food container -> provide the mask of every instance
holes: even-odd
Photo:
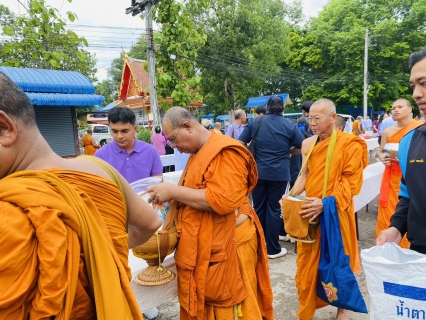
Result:
[[[399,144],[397,143],[386,143],[383,148],[382,150],[382,154],[386,157],[390,158],[397,157],[398,155]]]

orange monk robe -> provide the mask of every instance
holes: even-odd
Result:
[[[87,155],[91,155],[93,156],[98,148],[97,148],[93,145],[92,138],[89,134],[87,134],[83,136],[82,141],[82,145],[84,148],[84,153]]]
[[[253,209],[248,209],[248,195],[257,182],[257,168],[253,158],[247,149],[230,137],[212,134],[204,146],[193,156],[189,159],[180,183],[190,188],[205,189],[206,199],[215,212],[203,212],[178,203],[178,216],[175,220],[180,238],[175,255],[178,275],[178,294],[180,305],[180,319],[199,320],[209,320],[214,319],[223,320],[234,319],[235,311],[239,309],[242,313],[241,319],[273,319],[272,294],[267,263],[265,242],[263,238],[251,239],[256,236],[250,225],[244,224],[235,229],[235,208],[254,217]],[[250,222],[256,224],[257,236],[263,232],[253,218]],[[251,264],[244,266],[240,265],[243,260],[252,260]],[[256,284],[253,277],[254,265],[256,276]],[[250,248],[256,242],[256,249]]]
[[[402,173],[400,166],[398,162],[391,162],[391,166],[386,166],[383,174],[378,205],[379,205],[378,216],[376,227],[376,239],[380,232],[388,228],[390,224],[390,218],[395,212],[396,206],[398,202],[398,196],[400,189],[400,184]],[[388,138],[388,143],[399,143],[402,138],[410,131],[423,124],[417,121],[412,121],[409,125],[403,128]],[[409,248],[410,244],[405,235],[399,245],[403,248]]]
[[[359,137],[338,132],[335,149],[330,167],[327,191],[326,196],[334,196],[336,200],[345,254],[350,257],[350,266],[354,272],[360,272],[360,263],[356,233],[353,196],[360,192],[363,181],[363,169],[368,165],[366,141]],[[316,309],[329,305],[317,296],[318,267],[320,256],[320,247],[321,231],[317,224],[314,230],[316,241],[312,244],[298,242],[296,282],[299,300],[299,311],[296,315],[303,320],[312,319]],[[305,186],[306,196],[322,198],[323,184],[327,150],[330,141],[330,137],[315,146],[308,161],[308,175]]]
[[[128,265],[128,235],[126,231],[126,221],[127,217],[126,208],[122,194],[113,181],[87,173],[76,171],[60,169],[50,169],[49,171],[64,181],[74,186],[81,196],[89,196],[104,220],[116,251],[128,276],[129,282],[132,277],[130,268]],[[72,314],[75,319],[90,319],[92,314],[95,317],[96,313],[92,295],[84,267],[84,257],[82,256],[80,263],[79,276],[79,280]]]
[[[22,171],[0,180],[0,212],[2,216],[2,231],[0,235],[0,281],[1,285],[0,319],[41,319],[54,317],[61,319],[143,319],[131,288],[126,270],[114,247],[104,219],[91,199],[51,173],[43,171]],[[108,189],[107,182],[104,186],[109,191],[119,193],[118,187]]]
[[[353,123],[353,127],[352,128],[353,134],[357,135],[358,130],[359,120],[355,120]]]

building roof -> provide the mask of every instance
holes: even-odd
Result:
[[[0,71],[7,76],[25,92],[33,105],[42,106],[89,106],[101,104],[104,100],[104,96],[96,95],[94,87],[87,77],[78,72],[27,68],[0,67]]]
[[[272,96],[270,95],[268,96],[262,96],[249,98],[247,105],[244,107],[249,108],[251,108],[261,106],[266,106],[266,104],[267,100]],[[283,99],[284,105],[288,105],[293,103],[292,102],[289,97],[288,93],[282,93],[280,94],[275,94],[275,95],[280,97]]]

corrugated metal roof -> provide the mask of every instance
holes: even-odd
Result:
[[[104,97],[99,95],[91,94],[74,94],[52,93],[44,93],[26,92],[27,95],[31,102],[35,106],[61,106],[65,107],[72,106],[78,107],[87,106],[91,106],[100,104],[104,101]]]
[[[268,96],[261,96],[257,97],[249,98],[247,105],[244,107],[249,108],[260,106],[266,106],[266,104],[267,100],[272,96],[270,95]],[[280,93],[282,94],[277,94],[275,95],[281,97],[285,105],[292,104],[292,103],[289,97],[288,93]]]
[[[0,67],[0,71],[13,80],[16,84],[20,86],[22,90],[28,92],[51,93],[80,94],[94,94],[95,90],[94,87],[87,77],[78,72],[40,69],[7,67]]]
[[[95,90],[93,84],[83,75],[77,72],[26,68],[0,67],[0,71],[7,76],[25,92],[33,105],[40,106],[77,106],[75,107],[99,105],[104,101],[104,97],[99,95],[94,94]]]

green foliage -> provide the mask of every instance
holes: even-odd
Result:
[[[147,143],[150,143],[151,141],[152,131],[151,131],[146,128],[142,126],[139,126],[138,129],[138,131],[136,135],[137,139],[143,141]]]
[[[313,18],[305,28],[291,32],[291,51],[286,60],[287,65],[301,74],[293,81],[299,81],[301,89],[300,100],[315,100],[322,97],[327,97],[342,105],[356,105],[361,106],[363,102],[363,81],[365,28],[369,27],[369,35],[376,35],[371,40],[371,45],[377,44],[369,48],[369,84],[368,99],[369,105],[377,106],[390,107],[394,100],[400,97],[410,98],[410,91],[408,87],[409,72],[407,66],[407,61],[409,54],[420,49],[425,45],[425,29],[426,5],[424,1],[418,0],[396,0],[384,2],[380,0],[331,0],[323,9],[317,18]]]
[[[194,20],[190,12],[185,10],[184,5],[173,0],[164,0],[156,6],[155,15],[155,20],[161,27],[162,32],[159,35],[157,40],[161,47],[161,49],[156,56],[156,64],[158,68],[161,68],[161,72],[157,72],[157,86],[158,96],[165,98],[170,95],[172,101],[172,105],[187,106],[193,101],[200,101],[201,97],[198,93],[198,88],[201,78],[196,72],[193,60],[197,58],[198,50],[205,44],[206,36],[195,28]],[[161,107],[166,110],[169,106],[166,104]],[[197,2],[201,7],[203,3],[201,0]]]
[[[66,29],[66,22],[60,15],[57,9],[46,5],[44,0],[33,0],[29,2],[27,16],[12,17],[11,21],[4,22],[3,18],[1,19],[3,32],[5,36],[2,42],[2,51],[5,55],[0,55],[0,63],[5,66],[22,67],[45,69],[70,70],[77,71],[88,77],[91,81],[95,80],[96,67],[96,58],[83,48],[88,46],[86,39],[79,36],[71,30]],[[67,12],[68,20],[72,22],[77,18],[75,14],[71,12]],[[3,10],[2,16],[7,15],[7,11]]]
[[[101,106],[105,106],[112,102],[116,100],[116,98],[117,88],[112,80],[108,79],[106,79],[99,83],[95,86],[95,91],[96,93],[105,97],[105,99]]]
[[[199,55],[196,61],[202,76],[200,91],[204,98],[204,103],[209,106],[205,110],[216,109],[221,113],[225,113],[234,108],[245,105],[249,97],[256,96],[265,93],[266,84],[281,72],[280,64],[284,62],[286,56],[289,52],[289,26],[285,19],[291,13],[294,19],[298,19],[298,10],[290,10],[282,1],[272,0],[260,1],[262,0],[242,1],[222,0],[218,1],[208,0],[207,9],[201,9],[196,6],[198,1],[194,0],[189,6],[199,26],[207,36],[207,41],[203,49],[199,51]]]

